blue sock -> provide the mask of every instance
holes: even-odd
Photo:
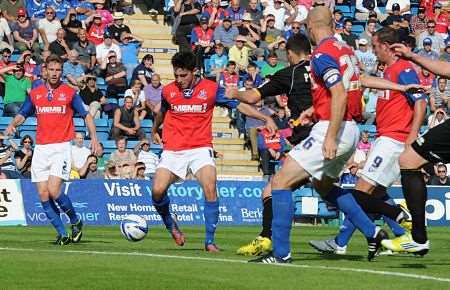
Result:
[[[155,201],[157,200],[152,199],[153,204],[160,215],[165,225],[167,230],[172,230],[173,226],[173,222],[172,218],[170,214],[169,205],[170,205],[170,201],[169,197],[166,195],[159,201]]]
[[[356,229],[356,228],[353,224],[348,218],[347,215],[344,219],[343,225],[340,227],[340,231],[339,232],[335,239],[336,244],[341,247],[343,247],[347,245]]]
[[[49,199],[48,201],[50,205],[55,212],[55,213],[59,215],[60,214],[60,210],[53,199]]]
[[[55,202],[58,203],[58,204],[63,211],[63,212],[67,214],[69,218],[71,224],[76,224],[79,220],[78,216],[77,216],[74,208],[70,199],[66,194],[62,193],[61,193],[57,199],[55,199]]]
[[[205,222],[205,233],[206,231],[205,240],[205,244],[210,244],[214,243],[214,236],[219,217],[219,202],[218,200],[214,201],[206,201],[205,199],[204,206],[204,213],[203,211]]]
[[[290,230],[291,230],[294,213],[294,205],[292,197],[292,190],[272,190],[272,208],[273,212],[272,225],[272,232],[273,252],[276,257],[280,258],[284,258],[290,254]]]
[[[50,201],[41,201],[42,206],[45,213],[47,217],[50,222],[54,227],[59,235],[67,237],[68,235],[63,223],[59,215],[59,213],[56,213],[53,209]]]
[[[406,232],[406,230],[397,223],[397,222],[390,218],[385,216],[383,216],[383,219],[388,225],[391,229],[395,236],[400,236],[405,234]],[[395,203],[393,199],[388,195],[386,194],[383,198],[384,201],[385,199],[385,202],[391,205],[395,205]]]
[[[368,238],[372,238],[375,236],[376,228],[375,224],[372,222],[365,212],[364,212],[356,201],[351,193],[351,190],[346,190],[341,188],[337,186],[333,186],[332,190],[328,193],[325,199],[338,207],[348,218],[354,226],[358,229]]]

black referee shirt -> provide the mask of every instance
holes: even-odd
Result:
[[[269,80],[259,87],[258,90],[262,98],[284,94],[288,95],[288,107],[291,112],[291,119],[297,119],[301,112],[312,106],[311,85],[309,63],[309,61],[300,61],[298,64],[287,67],[277,72],[273,75],[269,76]]]

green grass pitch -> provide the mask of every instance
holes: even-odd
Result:
[[[143,241],[134,243],[126,241],[121,235],[118,227],[100,227],[86,226],[82,243],[65,246],[56,246],[51,243],[55,232],[49,227],[0,227],[0,289],[252,289],[295,289],[299,290],[312,289],[391,289],[395,290],[430,289],[450,289],[450,228],[430,228],[432,250],[426,257],[420,258],[409,255],[383,256],[370,263],[366,261],[366,243],[361,234],[355,234],[351,242],[346,256],[323,255],[310,248],[307,242],[311,239],[322,239],[331,237],[336,233],[337,227],[293,227],[292,246],[294,263],[290,266],[247,264],[248,257],[236,256],[235,252],[238,247],[254,238],[258,231],[258,227],[218,227],[217,242],[222,251],[218,253],[206,253],[203,249],[203,227],[183,227],[187,241],[184,247],[176,247],[168,233],[160,226],[151,228],[149,234]]]

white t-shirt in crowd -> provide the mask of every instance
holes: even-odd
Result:
[[[400,7],[400,10],[404,9],[406,6],[410,5],[410,0],[388,0],[386,4],[386,10],[391,11],[392,11],[392,6],[394,3],[398,3]],[[400,14],[402,15],[410,14],[410,11],[407,11],[402,13]]]
[[[146,98],[143,90],[142,89],[136,99],[136,97],[133,93],[132,89],[127,89],[124,94],[124,98],[125,97],[129,96],[133,98],[133,104],[134,106],[138,106],[143,103],[145,103]]]
[[[102,61],[105,59],[110,51],[114,51],[116,53],[117,57],[117,61],[120,61],[121,59],[121,52],[120,48],[117,44],[113,43],[112,43],[110,47],[105,47],[107,46],[103,43],[102,43],[96,47],[96,58],[101,60]]]
[[[56,17],[53,21],[49,21],[45,18],[39,20],[38,25],[38,29],[43,30],[45,33],[49,44],[54,41],[56,40],[56,34],[58,30],[58,29],[62,28],[61,23]],[[39,35],[39,42],[43,44],[43,41],[40,34]]]
[[[84,146],[83,147],[79,147],[75,145],[73,145],[72,148],[72,157],[73,167],[77,168],[81,168],[85,163],[88,157],[91,153],[91,150]]]
[[[154,153],[150,151],[147,152],[142,150],[139,153],[138,158],[138,162],[142,162],[144,163],[146,167],[145,171],[145,175],[154,174],[156,170],[157,166],[159,162],[159,156]]]
[[[285,31],[285,20],[289,17],[285,8],[283,7],[279,8],[281,9],[276,9],[272,6],[269,6],[265,8],[263,14],[265,16],[271,14],[275,16],[275,25],[274,23],[275,28],[276,28],[282,31]]]

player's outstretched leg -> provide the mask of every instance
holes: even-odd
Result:
[[[345,213],[348,218],[366,237],[368,244],[368,260],[371,261],[375,257],[381,246],[381,239],[387,237],[385,231],[375,226],[372,221],[362,209],[356,201],[353,195],[349,191],[334,185],[331,190],[324,198],[326,200],[337,206],[341,210]]]
[[[272,216],[273,218],[272,209],[272,204],[271,187],[269,182],[263,191],[263,195],[262,230],[258,236],[248,244],[242,246],[237,250],[237,254],[242,255],[255,256],[268,253],[272,250],[272,243],[271,239],[272,235]]]
[[[334,238],[326,240],[313,240],[309,241],[310,246],[311,246],[317,250],[322,253],[329,254],[346,255],[347,245],[356,229],[356,228],[346,216],[342,225],[340,228],[338,235]]]
[[[69,218],[71,224],[72,234],[72,242],[76,243],[80,242],[80,241],[82,237],[82,228],[83,224],[81,220],[82,219],[78,217],[70,199],[66,194],[62,193],[55,199],[55,201],[63,211],[65,213],[66,213]]]

